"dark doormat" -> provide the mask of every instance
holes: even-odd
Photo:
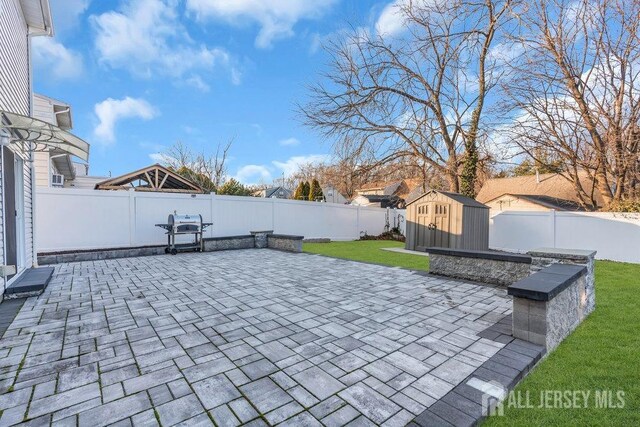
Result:
[[[4,295],[5,299],[20,298],[34,296],[36,296],[42,293],[51,279],[54,269],[53,267],[42,267],[40,268],[30,268],[19,278],[6,289]]]

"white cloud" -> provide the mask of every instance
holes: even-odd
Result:
[[[284,176],[290,176],[298,172],[301,166],[309,164],[316,164],[325,162],[330,159],[330,155],[316,154],[291,157],[285,161],[272,161],[270,165],[258,165],[252,164],[243,166],[238,169],[234,178],[245,184],[270,183],[274,181],[275,175],[279,180],[284,172]]]
[[[434,4],[438,2],[442,2],[447,0],[395,0],[385,6],[377,19],[375,26],[376,33],[381,36],[395,36],[399,35],[405,31],[407,27],[407,19],[403,9],[409,7],[423,7],[429,4]]]
[[[157,112],[155,108],[145,100],[138,98],[126,97],[122,99],[117,99],[109,98],[95,105],[94,110],[99,122],[94,131],[94,133],[98,140],[107,144],[113,143],[115,139],[115,127],[117,122],[122,119],[131,118],[140,118],[144,120],[149,120],[157,116]]]
[[[89,7],[91,0],[53,0],[51,3],[52,16],[53,15],[56,34],[65,33],[77,26],[79,19]]]
[[[383,9],[375,25],[376,31],[379,35],[394,35],[403,31],[405,24],[405,18],[401,10],[401,7],[407,4],[409,0],[396,0],[385,6]]]
[[[518,42],[502,42],[496,44],[489,50],[488,55],[488,59],[496,62],[498,66],[508,64],[525,53],[525,44]]]
[[[256,46],[260,48],[267,48],[272,46],[274,41],[294,36],[293,28],[299,20],[318,18],[338,0],[206,0],[187,0],[187,9],[194,14],[198,20],[213,19],[223,20],[233,25],[240,25],[247,22],[256,23],[261,27],[255,41]]]
[[[194,87],[202,92],[209,92],[210,88],[210,86],[206,83],[203,80],[200,76],[195,75],[186,79],[185,82],[186,84],[191,86]]]
[[[316,155],[299,156],[295,156],[290,158],[284,162],[277,161],[273,161],[272,164],[283,172],[288,176],[295,174],[299,170],[301,166],[308,164],[315,164],[322,163],[328,161],[330,157],[327,155],[314,154]]]
[[[188,74],[187,79],[193,79],[196,71],[210,72],[219,67],[228,71],[234,84],[238,83],[238,71],[231,56],[226,50],[217,47],[211,48],[203,44],[197,46],[190,37],[186,29],[179,21],[177,2],[168,0],[129,0],[120,11],[111,11],[90,17],[96,34],[95,45],[100,62],[114,68],[122,68],[137,76],[149,78],[156,75],[163,75],[182,80],[184,75]]]
[[[291,137],[290,138],[284,139],[280,141],[279,140],[279,145],[284,146],[296,146],[300,144],[300,142],[297,138]]]
[[[269,168],[263,165],[245,165],[238,170],[234,178],[239,181],[246,184],[254,184],[260,182],[268,183],[272,181],[272,176]]]
[[[33,60],[36,67],[48,70],[46,73],[56,79],[73,79],[83,74],[83,65],[82,56],[78,53],[66,47],[52,38],[46,37],[37,37],[32,39],[33,53]]]

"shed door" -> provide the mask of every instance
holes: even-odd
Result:
[[[432,241],[431,246],[440,247],[449,247],[450,212],[450,208],[449,204],[441,203],[432,203],[433,211],[431,235]]]
[[[429,225],[431,222],[431,208],[430,203],[426,203],[416,206],[416,212],[417,216],[416,223],[416,227],[415,231],[416,235],[415,246],[424,247],[430,246],[429,242],[430,240],[430,234]]]
[[[416,206],[417,215],[416,240],[416,246],[423,247],[449,247],[450,213],[450,205],[445,203],[437,202],[429,202]]]

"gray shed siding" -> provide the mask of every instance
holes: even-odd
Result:
[[[488,249],[489,221],[489,209],[472,200],[464,204],[464,197],[452,194],[448,196],[446,192],[430,191],[412,202],[407,206],[406,217],[406,235],[405,248],[411,250],[432,246],[437,246],[458,249],[465,249],[484,250]],[[427,227],[428,222],[437,223],[438,233],[432,234]],[[438,218],[436,221],[434,209],[439,204]],[[446,209],[446,214],[441,213]]]
[[[30,115],[31,99],[28,27],[18,0],[1,0],[0,5],[0,109],[24,115]],[[23,249],[24,263],[27,268],[33,264],[32,250],[33,248],[31,171],[28,160],[28,153],[23,152],[15,146],[10,146],[11,150],[24,161],[23,175],[24,183],[24,230],[25,244]],[[0,192],[0,240],[0,259],[5,265],[4,242],[4,230],[3,193]],[[3,293],[7,282],[2,278],[0,284]],[[2,182],[2,162],[0,162],[0,185]]]
[[[489,209],[468,206],[464,206],[464,212],[462,222],[463,234],[460,249],[481,250],[487,250],[489,246]]]

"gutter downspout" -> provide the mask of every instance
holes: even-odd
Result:
[[[33,142],[29,142],[29,160],[31,188],[31,222],[32,234],[31,238],[32,252],[32,267],[38,267],[36,237],[37,233],[35,215],[36,217],[36,185],[35,156]],[[29,116],[33,117],[33,95],[33,75],[32,60],[31,35],[27,34],[28,41],[27,46],[28,52],[29,74],[29,92],[30,90]],[[26,235],[25,237],[25,245],[26,243]]]

